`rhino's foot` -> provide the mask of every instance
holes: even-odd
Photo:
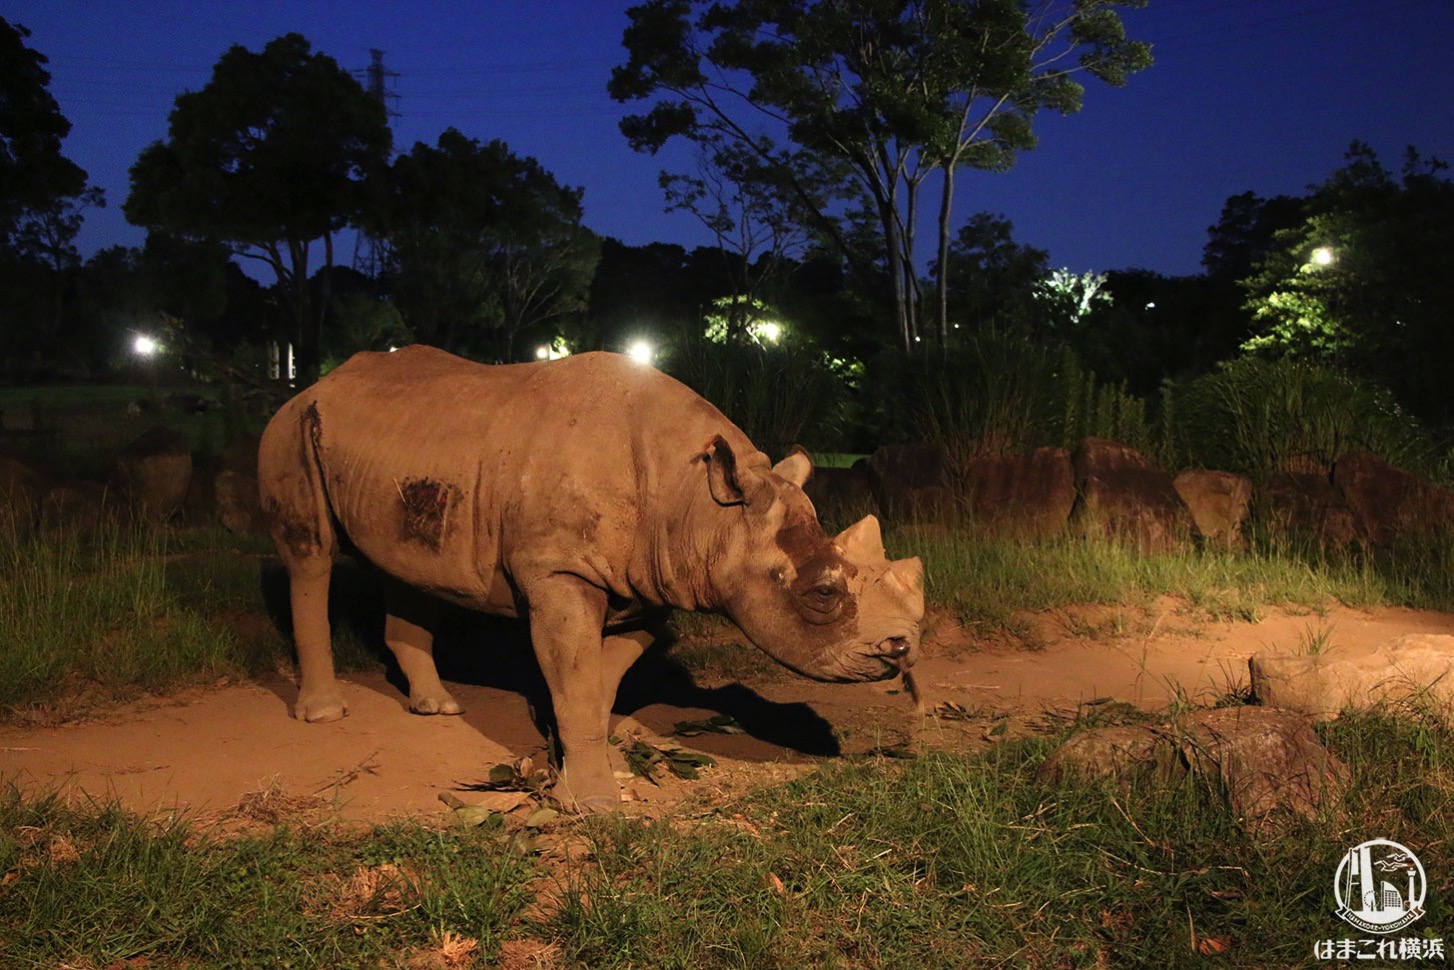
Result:
[[[410,703],[410,710],[414,713],[422,715],[457,715],[462,713],[462,709],[458,702],[447,692],[441,691],[440,693],[411,696]]]
[[[315,694],[305,693],[300,695],[294,710],[294,717],[307,722],[322,722],[338,720],[346,716],[347,708],[341,694],[337,690]]]
[[[620,810],[620,791],[613,777],[609,777],[592,785],[577,780],[573,786],[568,767],[551,791],[551,796],[564,810],[584,814],[599,814]]]

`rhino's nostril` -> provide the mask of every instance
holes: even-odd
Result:
[[[880,645],[883,651],[881,655],[889,660],[900,660],[910,653],[910,645],[908,639],[903,637],[895,637],[883,641]]]

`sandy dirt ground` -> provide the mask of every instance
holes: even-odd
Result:
[[[1036,647],[983,641],[943,618],[932,621],[916,676],[931,716],[918,714],[901,681],[859,685],[820,685],[772,670],[740,681],[690,674],[668,661],[649,662],[629,678],[618,704],[617,732],[669,736],[677,723],[729,713],[746,733],[696,735],[679,742],[719,759],[699,780],[622,780],[629,811],[680,811],[716,803],[828,759],[901,746],[972,750],[1005,737],[1044,729],[1112,699],[1156,711],[1177,698],[1204,703],[1247,688],[1247,658],[1263,648],[1297,650],[1319,638],[1349,651],[1374,650],[1411,632],[1454,635],[1454,616],[1401,610],[1335,610],[1322,614],[1271,613],[1259,622],[1212,622],[1190,618],[1173,602],[1134,612],[1115,608],[1048,612],[1031,618]],[[226,820],[268,794],[285,795],[333,817],[372,822],[401,817],[443,816],[442,792],[470,803],[492,765],[545,756],[546,740],[535,717],[543,697],[537,675],[458,677],[449,684],[467,712],[457,717],[411,716],[399,686],[380,672],[344,676],[349,717],[329,724],[306,724],[289,717],[296,686],[286,678],[215,685],[113,707],[56,727],[0,726],[0,775],[33,792],[61,791],[74,798],[113,796],[142,813],[182,811],[192,818]]]

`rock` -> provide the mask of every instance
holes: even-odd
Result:
[[[918,520],[941,521],[952,518],[955,512],[955,503],[948,476],[946,451],[941,445],[928,443],[881,446],[867,460],[882,518],[891,521]]]
[[[0,454],[0,520],[7,520],[23,531],[28,530],[34,522],[45,485],[40,475],[20,460]]]
[[[73,480],[53,483],[45,493],[40,504],[41,527],[48,531],[71,533],[80,532],[91,532],[99,528],[107,518],[111,511],[108,507],[106,486],[93,482]]]
[[[128,502],[136,514],[149,521],[160,522],[169,519],[181,509],[186,500],[192,477],[193,465],[189,445],[182,432],[158,424],[121,450],[110,477],[117,490]]]
[[[1194,712],[1186,726],[1180,746],[1184,759],[1207,785],[1218,778],[1236,817],[1256,828],[1271,822],[1281,810],[1314,819],[1341,801],[1351,781],[1348,768],[1322,745],[1306,718],[1286,711],[1244,706]]]
[[[1072,736],[1046,759],[1038,773],[1042,780],[1062,782],[1105,780],[1118,784],[1175,783],[1189,772],[1212,791],[1226,793],[1231,811],[1254,832],[1270,825],[1284,812],[1313,819],[1341,800],[1351,780],[1347,768],[1323,747],[1304,716],[1255,706],[1197,711],[1171,724],[1156,726],[1124,726],[1089,729]]]
[[[1071,457],[1079,499],[1073,517],[1081,532],[1087,536],[1098,535],[1130,543],[1144,552],[1170,551],[1190,538],[1193,527],[1192,518],[1173,485],[1170,476],[1150,462],[1136,449],[1103,439],[1087,438],[1078,445]]]
[[[1251,480],[1244,476],[1220,471],[1192,469],[1181,472],[1173,480],[1173,486],[1190,513],[1198,535],[1208,544],[1228,548],[1240,546],[1244,542],[1243,528],[1252,496]]]
[[[1321,718],[1333,717],[1345,710],[1360,710],[1412,701],[1433,709],[1447,719],[1454,713],[1454,636],[1427,634],[1406,635],[1374,651],[1355,652],[1336,645],[1315,654],[1289,652],[1272,649],[1259,652],[1249,660],[1251,690],[1261,703]]]
[[[976,531],[991,535],[1026,538],[1055,536],[1065,531],[1076,500],[1074,475],[1069,453],[1063,448],[1043,447],[1015,455],[973,458],[965,462],[960,486],[969,522]]]
[[[1041,780],[1055,782],[1082,780],[1108,780],[1118,782],[1148,780],[1165,783],[1184,775],[1186,767],[1164,735],[1146,726],[1111,726],[1084,730],[1073,735],[1052,752],[1037,773]]]
[[[213,493],[216,517],[223,527],[235,534],[264,534],[265,527],[259,503],[257,481],[257,455],[259,439],[258,435],[242,435],[231,443],[222,455],[221,466],[213,481]]]
[[[850,468],[828,467],[816,467],[803,489],[819,513],[820,519],[846,526],[868,514],[878,512],[873,477],[865,460],[861,459]]]
[[[1336,547],[1346,546],[1360,537],[1352,508],[1326,475],[1316,472],[1282,472],[1272,475],[1254,494],[1254,513],[1259,522],[1283,534],[1310,538],[1325,546]]]
[[[1448,530],[1454,523],[1454,491],[1439,487],[1368,452],[1358,452],[1341,457],[1333,468],[1332,483],[1352,511],[1357,531],[1361,538],[1373,545],[1386,546],[1405,535],[1426,536]]]

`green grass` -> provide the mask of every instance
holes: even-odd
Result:
[[[1324,818],[1290,820],[1260,836],[1235,821],[1221,793],[1191,782],[1167,786],[1060,784],[1040,780],[1036,772],[1056,737],[1006,742],[979,756],[940,751],[915,758],[838,761],[784,786],[754,792],[705,815],[673,819],[609,818],[562,821],[534,847],[545,854],[520,856],[519,822],[476,828],[393,825],[362,831],[315,824],[232,838],[209,834],[179,821],[143,821],[106,803],[68,807],[54,797],[23,798],[13,789],[0,791],[0,964],[9,967],[100,966],[143,955],[156,968],[406,966],[450,937],[478,943],[473,966],[493,966],[511,940],[551,949],[571,968],[669,970],[726,968],[1203,967],[1311,967],[1314,940],[1358,935],[1333,916],[1332,876],[1345,849],[1370,837],[1391,838],[1415,849],[1431,882],[1426,916],[1413,930],[1447,938],[1454,915],[1454,735],[1436,720],[1409,709],[1350,716],[1319,728],[1323,741],[1351,767],[1352,782],[1346,802]],[[588,853],[557,851],[584,839]]]
[[[208,835],[179,820],[146,821],[106,803],[69,807],[56,797],[22,798],[12,786],[0,795],[0,963],[7,967],[107,966],[145,956],[150,967],[300,967],[391,966],[398,953],[437,947],[444,928],[476,942],[482,965],[491,965],[503,932],[525,904],[532,864],[511,847],[501,828],[452,828],[441,831],[415,826],[391,826],[362,833],[281,827],[260,836],[224,838]]]
[[[1163,595],[1184,599],[1197,614],[1216,620],[1255,620],[1270,606],[1316,611],[1333,603],[1366,608],[1395,605],[1437,610],[1454,610],[1454,541],[1427,541],[1395,549],[1331,551],[1289,542],[1261,542],[1250,552],[1207,548],[1149,555],[1112,541],[1065,537],[1035,541],[987,538],[928,530],[904,529],[888,537],[891,556],[918,555],[924,559],[928,602],[953,611],[962,622],[1007,627],[1017,613],[1075,604],[1143,604]]]

